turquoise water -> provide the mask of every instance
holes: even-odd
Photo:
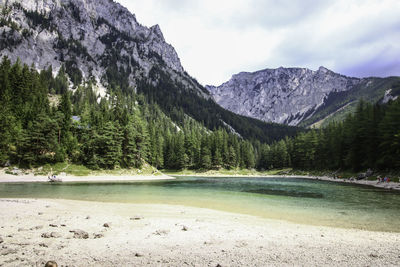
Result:
[[[287,220],[292,222],[308,224],[373,230],[380,231],[391,231],[400,232],[400,196],[399,192],[370,187],[316,180],[284,178],[228,178],[180,177],[174,180],[120,183],[65,183],[53,184],[49,183],[5,184],[0,184],[0,198],[53,198],[109,202],[173,204],[215,209],[258,216],[266,218]]]

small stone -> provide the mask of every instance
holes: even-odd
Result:
[[[182,227],[182,231],[187,231],[189,229],[187,227],[183,225]]]
[[[41,247],[45,247],[48,248],[48,245],[44,243],[39,243],[40,248]]]
[[[94,239],[97,239],[105,237],[104,236],[104,235],[100,233],[101,234],[94,234]]]
[[[38,215],[43,215],[43,212],[38,212]]]
[[[44,233],[40,236],[43,238],[60,238],[61,236],[61,234],[56,232],[53,232],[49,233]]]
[[[0,244],[4,242],[3,238],[1,236],[0,239]]]
[[[74,229],[76,230],[72,230],[69,232],[74,233],[74,234],[73,238],[80,239],[87,239],[89,238],[89,234],[88,233],[84,231],[79,229]]]
[[[12,238],[14,236],[10,234],[8,235],[7,236],[7,237]]]
[[[58,225],[54,224],[49,224],[50,227],[58,227]]]
[[[131,216],[130,220],[141,220],[145,218],[139,215],[136,215],[132,217]]]
[[[104,222],[103,227],[109,228],[110,227],[110,223],[105,223]]]
[[[378,256],[378,255],[372,253],[368,256],[375,258],[379,257]],[[399,257],[400,257],[400,256],[399,255]]]
[[[61,224],[61,227],[66,227],[66,224]]]
[[[139,253],[135,253],[135,255],[133,256],[138,257],[143,257],[143,254]]]
[[[91,217],[90,216],[86,216],[85,220],[86,219],[90,219]]]
[[[217,264],[216,267],[223,267],[219,264]]]

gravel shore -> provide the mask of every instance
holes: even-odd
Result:
[[[400,254],[400,234],[304,225],[206,209],[168,205],[107,203],[64,200],[0,199],[0,266],[42,266],[47,260],[54,260],[61,266],[191,266],[282,266],[286,265],[307,266],[391,266],[398,265]]]

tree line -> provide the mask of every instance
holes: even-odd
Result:
[[[246,139],[222,126],[217,126],[212,130],[205,126],[207,122],[197,120],[187,114],[183,107],[168,105],[160,107],[154,99],[158,97],[154,88],[150,88],[148,94],[142,93],[137,94],[130,90],[122,89],[117,85],[109,89],[109,98],[100,98],[94,93],[93,85],[90,81],[83,85],[79,85],[73,92],[68,89],[70,84],[67,72],[63,66],[55,77],[51,67],[40,72],[18,62],[12,64],[5,56],[0,63],[0,165],[15,164],[25,167],[39,166],[44,164],[69,161],[78,164],[82,164],[92,169],[139,168],[146,162],[160,169],[211,169],[256,168],[261,170],[289,167],[300,169],[319,169],[323,170],[350,169],[357,171],[368,168],[385,169],[400,169],[399,153],[400,149],[400,101],[396,100],[386,105],[376,105],[360,102],[355,113],[347,117],[343,122],[331,124],[324,129],[301,131],[294,137],[284,137],[269,144],[254,138]]]

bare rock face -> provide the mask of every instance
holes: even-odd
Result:
[[[134,14],[130,13],[127,9],[114,1],[104,0],[0,0],[0,6],[4,11],[0,16],[5,21],[0,28],[0,57],[7,56],[14,62],[19,58],[22,62],[41,70],[51,66],[55,75],[63,64],[80,73],[82,82],[90,80],[95,82],[95,88],[101,96],[106,96],[106,88],[109,84],[109,76],[111,72],[120,73],[128,86],[135,88],[139,80],[148,78],[152,67],[157,66],[187,87],[195,87],[199,95],[208,95],[193,82],[191,77],[184,71],[179,58],[174,48],[166,42],[159,26],[158,25],[148,28],[138,23]]]
[[[333,72],[321,66],[316,72],[305,68],[281,68],[276,69],[266,69],[252,73],[244,72],[235,75],[227,82],[217,87],[211,86],[206,87],[213,97],[215,101],[223,107],[235,113],[269,122],[283,123],[290,125],[298,125],[301,121],[310,117],[324,102],[330,93],[337,92],[348,91],[356,85],[360,83],[362,79],[347,77]]]

